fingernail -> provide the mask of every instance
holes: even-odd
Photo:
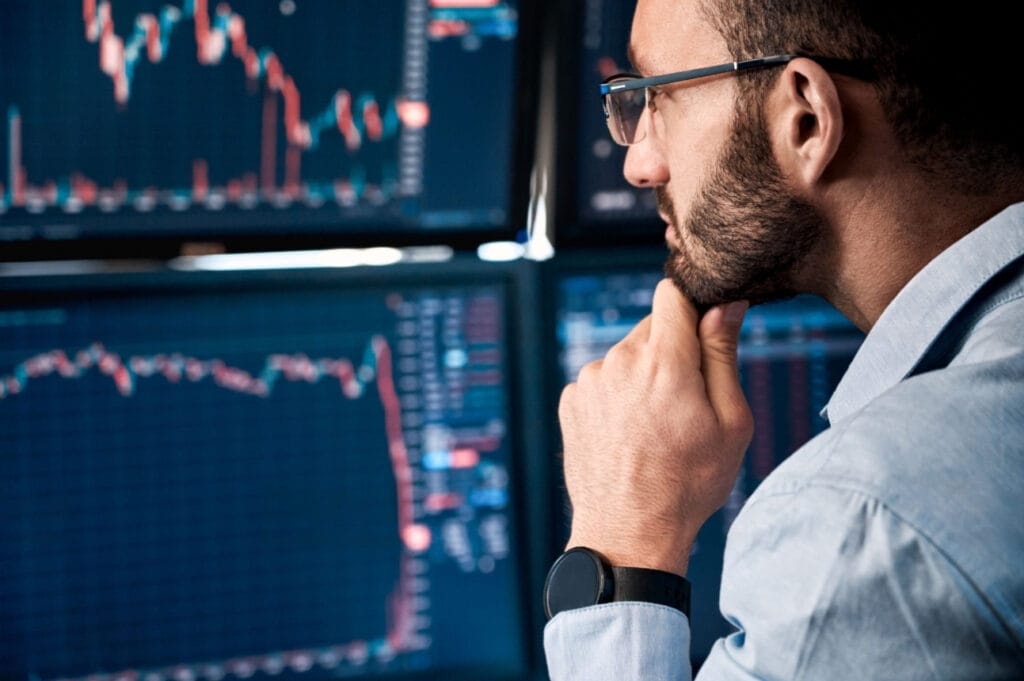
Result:
[[[736,301],[726,305],[723,312],[725,322],[732,324],[737,324],[741,323],[749,306],[749,301]]]

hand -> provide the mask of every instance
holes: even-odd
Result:
[[[667,278],[656,287],[651,313],[602,359],[588,364],[562,394],[559,408],[564,450],[564,473],[573,511],[570,546],[587,546],[603,553],[613,565],[660,569],[685,576],[689,555],[700,526],[727,500],[753,432],[753,420],[739,383],[736,350],[746,302],[712,308],[700,320],[696,309]]]

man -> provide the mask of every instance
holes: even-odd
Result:
[[[737,336],[746,306],[807,291],[827,299],[869,335],[826,408],[830,428],[795,453],[758,488],[730,529],[719,605],[737,632],[717,643],[698,674],[704,679],[1023,679],[1024,675],[1024,208],[1024,129],[1013,91],[1019,86],[1016,23],[999,4],[942,7],[934,3],[843,0],[639,0],[631,32],[631,60],[643,80],[615,79],[603,89],[611,136],[629,147],[624,174],[632,184],[656,191],[670,254],[650,315],[602,360],[587,366],[563,393],[560,405],[566,483],[573,509],[571,539],[546,584],[545,646],[551,679],[687,679],[691,673],[687,611],[687,561],[697,530],[727,497],[752,434],[752,420],[737,378]]]

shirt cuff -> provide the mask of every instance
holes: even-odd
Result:
[[[572,681],[687,680],[691,678],[690,655],[690,632],[688,620],[679,610],[658,604],[638,602],[618,602],[560,612],[545,626],[544,643],[549,675],[552,681]]]

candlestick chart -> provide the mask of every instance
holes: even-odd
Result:
[[[503,224],[508,207],[512,130],[510,78],[514,75],[517,16],[514,6],[494,0],[452,4],[444,0],[239,2],[107,0],[53,3],[13,0],[0,7],[0,155],[0,240],[87,238],[91,236],[226,235],[294,230],[299,233],[375,229],[383,232]],[[463,158],[464,151],[488,147],[490,162]],[[477,84],[469,95],[462,77]]]
[[[479,600],[515,604],[518,590],[512,498],[512,444],[508,435],[502,288],[484,284],[350,290],[328,287],[212,293],[165,291],[140,297],[91,294],[4,305],[0,311],[0,451],[0,563],[5,566],[0,667],[3,678],[173,681],[239,679],[253,676],[352,677],[495,664],[514,667],[521,653],[515,606],[480,612]],[[446,644],[455,638],[475,641],[467,648]]]

